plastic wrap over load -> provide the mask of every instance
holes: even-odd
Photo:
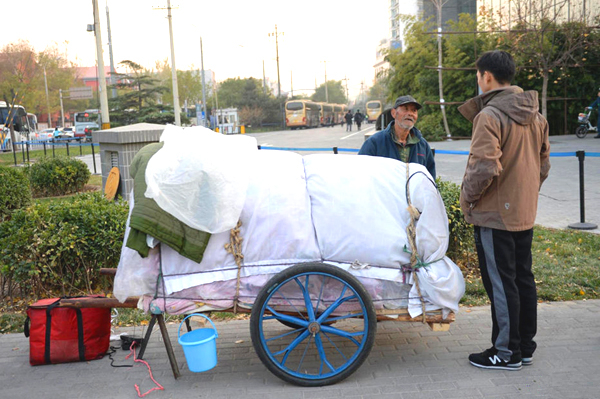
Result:
[[[410,265],[410,249],[406,229],[410,221],[406,191],[407,172],[405,163],[382,157],[338,155],[307,155],[304,159],[308,190],[311,200],[311,212],[319,246],[324,260],[336,262],[341,265],[356,262],[361,265],[362,269],[348,271],[358,276],[396,281],[400,281],[406,276],[401,272],[402,266]],[[431,176],[423,165],[412,163],[408,164],[410,179],[408,186],[412,205],[421,213],[416,226],[416,242],[419,258],[428,265],[418,271],[422,294],[433,304],[458,312],[458,303],[464,292],[464,280],[460,270],[445,254],[448,247],[449,232],[445,207]],[[414,286],[410,293],[409,313],[414,317],[421,313],[421,302]]]
[[[235,227],[245,202],[247,188],[257,150],[257,143],[255,138],[247,136],[225,136],[203,127],[184,128],[168,125],[160,137],[165,146],[150,159],[146,171],[147,197],[155,200],[159,207],[189,226],[199,230],[214,233],[219,233]]]
[[[422,312],[421,302],[414,286],[412,276],[403,268],[410,265],[410,247],[405,230],[410,221],[406,192],[407,180],[406,164],[394,160],[378,157],[342,155],[309,155],[303,157],[294,153],[274,151],[258,151],[245,194],[245,201],[240,216],[243,260],[241,278],[273,274],[295,264],[317,260],[334,264],[367,282],[370,278],[381,282],[374,285],[380,303],[398,307],[401,302],[414,317]],[[409,190],[412,204],[421,212],[416,227],[416,240],[419,258],[426,266],[417,271],[422,294],[428,309],[458,310],[458,303],[464,292],[464,281],[460,270],[446,255],[449,234],[444,204],[426,168],[417,164],[409,164]],[[164,284],[161,288],[164,296],[185,297],[197,286],[237,279],[237,266],[233,257],[223,248],[229,240],[229,231],[212,235],[200,265],[184,257],[165,245],[161,250]],[[137,279],[137,283],[151,284],[145,287],[130,287],[132,292],[155,291],[157,282]],[[124,247],[119,269],[128,267],[123,262],[136,262],[137,253],[125,255],[131,249]],[[118,291],[115,283],[115,296],[121,300],[133,295],[125,289]]]

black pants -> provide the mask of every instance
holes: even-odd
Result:
[[[537,297],[535,281],[532,271],[532,260],[531,249],[533,234],[533,229],[517,232],[507,231],[475,226],[474,233],[482,280],[491,303],[491,309],[493,326],[492,331],[492,343],[497,350],[500,358],[507,361],[511,358],[531,357],[536,348],[536,344],[533,339],[536,333],[537,325]]]

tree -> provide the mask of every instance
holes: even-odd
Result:
[[[490,28],[497,30],[503,27],[509,27],[508,31],[499,36],[499,44],[514,55],[518,64],[522,67],[531,69],[533,74],[542,78],[541,96],[542,114],[547,117],[548,86],[551,75],[556,69],[571,66],[577,66],[585,62],[582,52],[589,44],[588,37],[592,29],[586,25],[585,20],[599,17],[582,14],[570,16],[572,11],[568,10],[568,18],[564,17],[566,10],[567,2],[562,2],[551,7],[542,0],[512,0],[512,9],[499,11],[499,18],[491,19]]]
[[[252,124],[265,123],[282,123],[281,109],[286,99],[282,98],[277,99],[270,93],[265,94],[262,87],[262,81],[255,78],[229,78],[219,84],[217,91],[219,104],[219,108],[224,108],[233,107],[238,109],[241,114],[240,118],[245,123],[249,123],[248,120],[253,120]],[[260,115],[264,115],[261,121]]]
[[[130,60],[126,60],[119,63],[126,68],[127,72],[115,74],[119,82],[114,85],[118,90],[118,97],[109,99],[109,105],[111,109],[111,121],[114,126],[121,126],[139,122],[158,123],[162,124],[167,123],[172,123],[174,120],[174,114],[172,109],[168,109],[165,105],[157,103],[159,96],[167,90],[164,86],[161,86],[158,79],[154,77],[151,73],[140,65]]]
[[[13,93],[16,94],[16,102],[25,107],[27,111],[39,114],[54,113],[60,111],[59,89],[65,91],[76,85],[76,77],[75,70],[64,54],[57,46],[50,47],[41,52],[36,52],[32,45],[27,41],[20,40],[6,45],[0,50],[0,100],[13,101]],[[48,101],[51,107],[48,109],[45,90],[44,69],[45,67],[48,86]],[[65,110],[73,107],[76,103],[67,99],[63,102]]]
[[[337,81],[327,80],[327,96],[329,100],[328,102],[334,104],[347,104],[348,101],[341,80]],[[325,84],[321,84],[316,90],[315,92],[311,97],[312,100],[316,102],[326,102]]]

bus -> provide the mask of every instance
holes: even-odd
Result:
[[[329,126],[333,124],[334,112],[334,107],[332,104],[324,103],[318,103],[320,108],[320,122],[321,126]]]
[[[99,130],[100,126],[100,114],[98,109],[90,109],[83,112],[79,112],[74,114],[75,138],[91,137],[91,130]],[[86,129],[90,133],[90,134],[87,134]]]
[[[344,117],[347,111],[347,107],[346,105],[338,104],[333,104],[334,110],[334,124],[341,124],[345,121]]]
[[[35,133],[35,126],[31,126],[28,114],[23,106],[19,105],[11,106],[4,101],[0,101],[0,150],[5,151],[10,151],[12,148],[11,141],[10,128],[11,124],[15,135],[16,142],[27,141],[32,133]]]
[[[292,129],[318,127],[320,122],[320,107],[317,103],[307,100],[292,100],[286,102],[285,106],[286,126]]]
[[[367,122],[371,123],[375,122],[383,110],[383,105],[382,101],[376,100],[372,101],[370,101],[366,103]]]

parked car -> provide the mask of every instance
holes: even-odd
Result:
[[[45,141],[52,140],[54,137],[54,130],[56,129],[50,128],[46,129],[45,129],[39,132],[38,135],[37,139],[41,141]]]
[[[61,138],[66,138],[71,139],[75,137],[75,129],[72,127],[64,127],[66,128],[62,128],[62,133],[60,137]]]

